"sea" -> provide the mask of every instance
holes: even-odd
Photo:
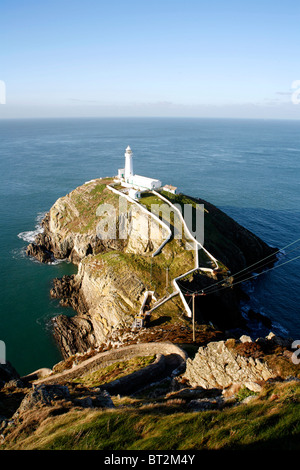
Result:
[[[242,305],[244,314],[251,308],[271,318],[274,333],[300,341],[300,240],[300,206],[300,121],[293,120],[201,119],[195,118],[63,118],[57,119],[22,119],[0,120],[0,177],[1,219],[0,340],[5,343],[7,359],[22,376],[42,367],[51,367],[62,359],[59,351],[53,339],[51,319],[59,314],[74,315],[74,310],[62,307],[49,294],[53,278],[77,272],[77,267],[65,261],[44,265],[26,256],[25,249],[39,231],[42,218],[58,198],[91,179],[115,175],[124,165],[124,151],[129,144],[133,151],[134,173],[160,179],[163,183],[176,186],[179,191],[211,202],[271,245],[281,250],[275,269],[247,281],[243,287],[252,299]],[[263,325],[257,324],[253,335],[268,334]]]

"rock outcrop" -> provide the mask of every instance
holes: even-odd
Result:
[[[95,348],[101,345],[110,332],[118,328],[125,328],[131,326],[135,313],[139,311],[145,289],[145,286],[136,272],[125,263],[118,263],[117,269],[109,263],[119,256],[112,252],[105,263],[96,257],[90,257],[80,263],[77,275],[63,277],[54,281],[54,286],[51,291],[51,297],[59,298],[62,305],[72,307],[78,314],[72,317],[61,315],[54,318],[54,335],[65,358],[77,352],[83,352],[90,348]]]
[[[11,362],[6,362],[6,364],[0,364],[0,388],[4,386],[6,384],[12,381],[21,379],[20,378],[20,376],[13,366],[9,363]]]
[[[276,377],[276,374],[261,357],[255,357],[255,354],[248,357],[239,353],[234,348],[230,347],[230,342],[220,341],[210,343],[205,347],[200,347],[193,360],[188,359],[186,368],[185,377],[192,386],[199,386],[205,389],[227,389],[234,386],[239,387],[244,386],[255,392],[260,391],[261,388],[260,383]],[[250,341],[243,341],[246,343],[253,343]],[[253,350],[260,349],[254,347]]]
[[[42,262],[48,263],[56,259],[68,259],[78,265],[88,254],[96,254],[112,250],[118,250],[137,253],[143,253],[156,250],[168,235],[167,229],[133,204],[113,193],[107,188],[107,184],[112,183],[111,179],[97,179],[77,188],[69,194],[58,199],[44,218],[42,222],[43,232],[37,235],[35,242],[30,244],[27,248],[27,254],[34,256]],[[151,238],[147,237],[151,230]]]

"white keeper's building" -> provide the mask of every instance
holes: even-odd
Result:
[[[133,188],[140,191],[151,190],[161,188],[162,184],[160,180],[133,174],[133,161],[132,159],[133,155],[130,146],[127,146],[125,153],[125,168],[118,170],[118,178],[122,183],[122,185],[126,187]]]

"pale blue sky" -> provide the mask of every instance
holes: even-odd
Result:
[[[1,26],[0,79],[6,83],[6,105],[0,105],[0,117],[95,116],[166,116],[300,118],[300,106],[291,102],[292,82],[300,79],[300,1],[288,1],[182,0],[109,0],[51,0],[5,0],[0,3]]]

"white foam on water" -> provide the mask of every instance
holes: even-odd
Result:
[[[41,213],[38,213],[35,220],[36,220],[35,230],[21,232],[17,235],[18,237],[19,238],[29,243],[33,243],[35,239],[38,234],[43,233],[44,230],[41,224],[42,221],[45,216],[45,212]]]
[[[55,259],[47,264],[51,265],[58,265],[66,261],[66,259]]]

